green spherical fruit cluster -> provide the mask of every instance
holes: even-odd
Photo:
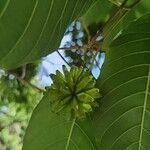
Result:
[[[61,71],[56,71],[56,75],[52,74],[50,76],[53,81],[53,83],[49,89],[51,108],[51,110],[56,113],[62,114],[69,119],[74,118],[82,118],[86,117],[86,113],[91,112],[93,107],[95,107],[98,105],[95,100],[95,99],[100,98],[100,96],[99,89],[95,88],[95,80],[94,80],[92,75],[90,75],[89,71],[86,70],[80,67],[81,68],[76,67],[72,67],[69,72],[65,66],[63,66],[63,73],[59,72]]]

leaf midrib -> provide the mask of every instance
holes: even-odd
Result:
[[[69,130],[69,134],[65,148],[65,150],[69,150],[68,149],[70,142],[73,130],[75,123],[76,119],[74,119],[71,125],[70,132]]]
[[[149,94],[148,90],[149,92],[150,78],[150,66],[149,64],[148,77],[147,78],[146,89],[144,103],[143,111],[142,118],[141,127],[140,134],[139,145],[138,150],[140,150],[141,149],[142,141],[144,126],[145,116],[147,103],[148,97],[148,92]]]
[[[73,119],[71,124],[68,136],[66,145],[65,146],[65,150],[68,150],[71,139],[75,125],[78,129],[80,129],[84,136],[88,139],[92,146],[93,150],[97,150],[96,149],[94,145],[88,136],[78,124],[77,125],[76,119]]]

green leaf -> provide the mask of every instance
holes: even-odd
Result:
[[[34,61],[52,52],[59,47],[60,42],[68,25],[75,19],[85,12],[96,0],[75,0],[77,1],[71,0],[30,0],[5,0],[7,1],[2,0],[0,3],[0,62],[0,68],[10,69],[15,68],[23,64],[29,63]]]
[[[70,121],[66,120],[61,116],[55,114],[51,112],[50,107],[50,100],[49,102],[50,96],[48,92],[44,97],[43,99],[38,105],[34,111],[25,135],[23,147],[23,150],[80,150],[78,149],[85,150],[96,150],[95,146],[93,132],[93,128],[90,119],[78,121],[72,120],[74,121]]]
[[[150,12],[136,21],[130,24],[116,40],[112,43],[108,52],[106,56],[106,60],[98,85],[102,91],[103,98],[101,100],[99,111],[95,120],[95,124],[96,134],[98,141],[98,145],[101,150],[148,150],[150,147],[150,83],[150,27]]]
[[[92,25],[92,28],[95,24],[99,26],[101,25],[99,24],[107,20],[109,16],[112,12],[113,6],[108,0],[98,0],[89,10],[82,18],[83,19],[86,26]]]

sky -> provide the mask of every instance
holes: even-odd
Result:
[[[50,86],[52,82],[52,81],[49,76],[49,74],[55,74],[56,70],[62,71],[62,65],[64,65],[68,67],[69,69],[69,67],[59,55],[57,52],[53,52],[53,53],[42,59],[43,60],[40,66],[39,73],[37,77],[36,78],[40,83],[41,86]],[[69,34],[68,34],[64,36],[61,42],[60,47],[65,47],[63,46],[67,43],[65,42],[71,41],[71,38]],[[100,71],[98,67],[97,67],[92,70],[93,77],[94,75],[95,79],[96,77],[97,79],[100,74]],[[105,56],[103,53],[102,56],[100,60],[99,61],[99,67],[101,68],[105,58]],[[61,56],[65,56],[63,51],[62,50],[58,51],[63,55]]]
[[[39,73],[37,77],[37,80],[41,82],[39,83],[43,86],[50,86],[52,82],[52,81],[49,76],[49,74],[55,74],[56,70],[62,71],[62,65],[64,65],[68,67],[69,69],[69,67],[59,55],[57,52],[53,52],[53,53],[42,59],[43,60],[40,66]],[[61,47],[65,47],[63,46],[67,43],[66,42],[71,40],[71,38],[69,34],[67,35],[65,35],[62,40],[60,46]],[[62,51],[63,50],[59,51],[62,55],[63,56],[64,56],[64,52]]]

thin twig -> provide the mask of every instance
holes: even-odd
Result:
[[[70,65],[67,61],[57,49],[57,52],[58,54],[67,65],[70,66]]]
[[[101,70],[101,69],[97,60],[95,58],[95,62],[99,70]]]
[[[34,85],[31,83],[25,80],[20,76],[19,76],[15,73],[10,72],[12,73],[8,72],[10,71],[5,70],[5,72],[9,75],[10,74],[14,76],[19,82],[26,86],[31,88],[40,93],[42,92],[42,93],[47,91],[45,90],[40,88],[35,85]]]
[[[22,83],[24,85],[33,89],[38,92],[46,92],[46,90],[40,88],[25,80],[20,77],[15,75],[16,79]],[[13,73],[13,75],[14,75],[14,74]]]
[[[14,75],[17,80],[24,85],[33,89],[38,92],[47,92],[45,90],[40,88],[25,80],[21,77],[19,76],[15,73],[12,73],[10,74]]]
[[[76,46],[72,46],[70,47],[62,47],[57,49],[60,50],[70,50],[75,49],[82,50],[83,52],[84,48],[85,47]]]

